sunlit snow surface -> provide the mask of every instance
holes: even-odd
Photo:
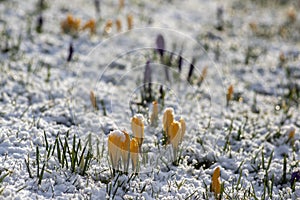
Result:
[[[119,9],[119,1],[100,1],[100,13],[96,12],[94,1],[75,0],[71,1],[46,0],[44,10],[38,7],[39,1],[1,0],[0,6],[0,199],[81,199],[85,198],[98,199],[215,199],[214,194],[210,190],[211,176],[215,168],[219,166],[221,170],[221,181],[224,185],[223,198],[240,199],[268,198],[279,199],[300,199],[300,183],[296,182],[293,190],[290,183],[291,173],[300,170],[300,113],[299,109],[300,83],[300,28],[299,3],[292,1],[274,1],[237,0],[215,1],[198,0],[180,1],[145,1],[125,0],[124,8]],[[146,61],[150,61],[152,89],[155,96],[159,97],[159,89],[162,85],[165,92],[164,105],[160,102],[158,127],[150,126],[151,105],[143,110],[145,126],[145,136],[140,157],[140,174],[132,175],[131,165],[128,175],[111,176],[107,152],[108,133],[112,130],[126,130],[132,137],[130,118],[139,111],[134,102],[139,101],[143,87]],[[54,145],[57,137],[63,141],[68,134],[67,141],[71,148],[74,134],[83,148],[88,140],[93,156],[85,175],[80,175],[80,171],[70,172],[71,161],[63,168],[58,159],[56,148],[47,160],[45,134],[49,145]],[[161,145],[163,109],[173,107],[176,119],[185,118],[187,129],[181,147],[181,158],[178,166],[171,164],[171,147]],[[97,34],[90,36],[89,31],[80,31],[76,38],[61,32],[60,22],[69,14],[81,19],[82,24],[92,18],[97,19]],[[156,38],[160,33],[165,41],[165,56],[173,55],[172,67],[162,64],[156,50]],[[193,57],[196,61],[192,79],[196,83],[206,66],[208,74],[200,86],[188,82],[187,78]],[[107,19],[121,19],[123,32],[118,33],[114,23],[109,35],[102,34]],[[232,99],[226,106],[226,92],[231,83],[235,89]],[[134,30],[127,31],[127,16],[130,12],[133,16]],[[39,14],[43,16],[43,31],[37,34],[36,27]],[[90,91],[94,91],[99,109],[95,111],[90,100]],[[222,10],[223,30],[216,29],[220,21],[217,17],[217,9]],[[67,61],[70,42],[73,43],[74,52],[71,63]],[[180,53],[183,58],[182,72],[178,73],[177,60]],[[38,174],[45,163],[45,170],[40,183]],[[36,151],[39,146],[40,160],[37,168]],[[295,130],[294,138],[289,139],[290,130]],[[284,175],[284,157],[286,157],[286,175]],[[104,117],[103,104],[107,113]],[[168,81],[165,72],[169,74]]]

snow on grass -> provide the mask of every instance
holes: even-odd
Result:
[[[0,199],[47,199],[51,198],[132,199],[213,199],[217,198],[248,199],[296,199],[300,197],[300,183],[298,177],[300,157],[300,124],[299,101],[300,97],[299,42],[299,6],[291,1],[239,1],[235,0],[219,1],[126,1],[123,8],[119,9],[119,1],[38,1],[0,1],[0,179]],[[118,171],[112,173],[108,156],[108,134],[124,129],[133,138],[130,120],[134,115],[142,119],[145,127],[143,142],[139,156],[139,173]],[[164,144],[163,124],[163,112],[168,107],[172,108],[176,119],[183,118],[186,123],[186,133],[178,151],[178,163],[173,163],[171,145]],[[79,27],[74,34],[61,31],[61,23],[69,15],[81,20],[80,25],[94,19],[96,23],[96,34]],[[220,169],[221,193],[211,191],[212,176],[216,168]],[[163,37],[165,45],[164,56],[159,55],[156,50],[156,38],[159,34]],[[157,127],[151,123],[151,107],[154,100],[158,105]],[[128,31],[127,15],[132,15],[133,30]],[[104,32],[107,20],[112,21],[110,33]],[[95,6],[95,2],[100,2],[100,13]],[[144,71],[149,60],[150,72]],[[181,55],[182,63],[179,70],[178,61]],[[144,81],[144,73],[151,77]],[[233,90],[226,96],[231,85]],[[94,93],[92,103],[90,92]],[[204,69],[206,75],[202,77]]]

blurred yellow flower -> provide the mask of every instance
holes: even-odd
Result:
[[[96,97],[93,91],[90,91],[90,100],[92,105],[95,110],[98,110],[98,105],[97,104]]]
[[[122,24],[120,19],[117,19],[116,21],[117,31],[120,32],[122,31]]]
[[[61,22],[61,28],[64,33],[69,34],[77,34],[79,32],[80,28],[80,26],[81,20],[79,19],[74,18],[73,16],[69,14],[66,19]]]
[[[128,30],[131,30],[133,27],[133,17],[130,13],[129,15],[128,13],[127,18]]]
[[[85,23],[82,28],[82,30],[87,30],[87,28],[90,32],[90,34],[95,34],[96,32],[96,23],[94,19],[91,19]]]
[[[137,139],[139,146],[140,149],[142,144],[143,143],[144,135],[144,127],[143,116],[139,114],[138,114],[133,117],[132,116],[131,122],[131,126],[134,137]]]
[[[112,30],[112,26],[113,24],[112,20],[107,20],[106,24],[105,25],[104,32],[105,34],[109,34]]]
[[[230,100],[232,100],[234,90],[233,85],[230,85],[227,90],[226,98],[227,102],[227,106],[228,105]]]
[[[158,105],[157,101],[153,101],[152,103],[153,107],[151,115],[150,120],[152,126],[156,126],[157,125],[158,115]]]
[[[168,130],[171,124],[174,120],[174,112],[173,108],[166,108],[164,112],[163,119],[163,129],[166,135],[167,134],[168,136]]]
[[[288,136],[289,141],[290,140],[294,139],[295,133],[295,128],[291,128],[288,132],[289,133]]]
[[[124,8],[124,0],[119,0],[119,10],[120,10]]]

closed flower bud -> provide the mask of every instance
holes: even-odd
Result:
[[[131,30],[133,27],[133,17],[130,13],[129,15],[128,13],[127,18],[128,30]]]
[[[294,139],[295,133],[295,128],[290,128],[290,130],[288,132],[288,136],[289,140]]]
[[[139,147],[138,140],[136,138],[132,138],[130,142],[130,153],[132,164],[133,171],[136,171],[137,170],[139,158],[138,159],[139,154],[138,156],[139,152]]]
[[[153,105],[151,117],[150,119],[152,127],[153,126],[157,126],[158,114],[158,105],[157,101],[153,101],[152,104]]]
[[[180,121],[181,129],[180,142],[184,141],[183,140],[184,135],[186,130],[186,124],[184,119],[182,118],[180,118],[179,123]]]
[[[77,34],[80,28],[80,26],[81,20],[79,19],[74,18],[72,15],[68,15],[66,19],[65,20],[61,22],[61,28],[63,32],[69,34],[73,35]]]
[[[113,169],[117,169],[119,164],[119,161],[121,157],[120,147],[122,142],[123,143],[125,141],[125,137],[124,133],[118,130],[114,130],[116,131],[111,131],[108,137],[108,151],[109,155],[112,165]]]
[[[180,143],[181,135],[181,126],[179,122],[175,121],[173,122],[172,122],[169,128],[168,132],[168,136],[171,144],[174,149],[178,149],[179,143]]]
[[[229,105],[229,101],[233,100],[232,99],[234,90],[233,85],[230,85],[227,90],[226,98],[227,102],[227,107]]]
[[[140,149],[142,144],[143,143],[144,135],[144,124],[143,120],[144,120],[142,115],[138,114],[136,116],[132,117],[131,122],[131,126],[134,137],[137,139]]]
[[[122,140],[120,145],[121,149],[121,156],[122,158],[124,171],[127,172],[128,170],[129,163],[130,147],[130,138],[129,134],[125,131],[122,131],[123,135],[124,134],[125,139],[123,142]]]
[[[168,130],[171,124],[174,120],[174,112],[173,108],[166,108],[164,112],[163,119],[163,129],[166,135],[167,134],[168,136]]]
[[[109,34],[111,32],[113,23],[112,20],[108,20],[105,25],[104,32],[105,34]]]
[[[120,32],[122,31],[122,24],[120,19],[117,19],[116,22],[117,31]]]
[[[96,23],[94,19],[92,19],[88,21],[83,25],[82,30],[84,30],[88,29],[90,32],[90,34],[95,34],[96,32]]]
[[[220,173],[220,167],[217,167],[214,171],[212,176],[211,191],[215,193],[217,195],[221,193],[221,188]]]

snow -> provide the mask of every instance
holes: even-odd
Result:
[[[101,1],[101,13],[96,13],[93,1],[76,0],[72,1],[45,0],[46,7],[41,11],[38,7],[39,0],[20,1],[19,0],[0,1],[0,178],[8,174],[0,183],[0,199],[82,199],[86,198],[97,199],[168,199],[203,198],[214,199],[214,194],[209,191],[213,170],[219,166],[221,170],[221,179],[229,198],[248,198],[243,196],[251,190],[259,199],[264,193],[263,182],[267,174],[270,183],[274,174],[273,199],[300,199],[300,185],[297,181],[293,190],[289,182],[292,172],[300,170],[300,121],[299,102],[300,66],[299,5],[290,0],[283,4],[269,0],[264,1],[236,0],[142,1],[126,0],[124,8],[118,11],[118,1]],[[127,131],[132,139],[130,120],[134,115],[143,120],[145,127],[145,136],[140,157],[141,164],[139,173],[129,181],[132,172],[112,177],[107,151],[107,141],[109,133],[125,139],[121,130]],[[61,165],[56,148],[48,159],[44,134],[48,144],[53,147],[57,138],[67,141],[71,150],[74,134],[81,143],[80,153],[86,143],[91,147],[93,156],[85,175],[80,175],[78,170],[72,173],[70,168],[71,162],[67,160],[69,167]],[[162,121],[165,108],[171,109],[177,121],[182,117],[188,126],[181,147],[181,159],[177,166],[172,163],[171,147],[162,145]],[[152,89],[159,105],[158,126],[152,126],[149,121],[151,106],[144,108],[131,103],[140,101],[146,62],[151,61]],[[97,20],[97,32],[94,36],[81,30],[76,38],[61,32],[60,23],[69,14],[81,19],[82,24],[92,18]],[[172,67],[162,64],[158,54],[153,53],[156,47],[156,37],[160,34],[164,37],[166,52],[174,53]],[[197,81],[204,67],[208,69],[206,77],[200,87],[187,81],[189,67],[193,57],[197,58],[192,80]],[[104,24],[109,18],[114,22],[118,18],[122,23],[122,32],[118,33],[114,23],[111,34],[103,35]],[[224,31],[216,31],[217,20],[215,11],[219,8],[224,8]],[[38,184],[36,147],[40,148],[39,171],[46,162],[46,167],[41,184]],[[226,92],[231,83],[234,88],[234,97],[226,107]],[[292,5],[296,11],[296,21],[289,24],[287,12]],[[41,12],[44,20],[42,33],[36,33],[37,18]],[[133,14],[134,28],[128,32],[126,15]],[[181,50],[183,59],[182,72],[178,72],[176,60]],[[74,48],[72,62],[66,62],[70,41]],[[99,110],[94,109],[90,101],[90,91],[94,92]],[[20,35],[21,41],[19,50],[5,50],[6,39],[10,48],[17,44]],[[166,94],[163,101],[159,99],[159,88],[161,84]],[[284,157],[286,157],[286,181],[283,181]],[[250,29],[249,23],[256,23],[258,33]],[[289,133],[295,129],[295,137],[289,140]],[[236,185],[240,175],[242,187]],[[167,70],[171,81],[164,78]],[[31,177],[25,164],[28,160]],[[279,57],[282,53],[285,61],[281,62]],[[285,34],[281,27],[287,27]],[[270,166],[266,169],[272,154]],[[249,57],[246,65],[247,52]]]
[[[119,130],[116,130],[112,131],[108,134],[114,137],[116,137],[121,138],[121,142],[124,142],[125,140],[125,136],[123,132]]]

